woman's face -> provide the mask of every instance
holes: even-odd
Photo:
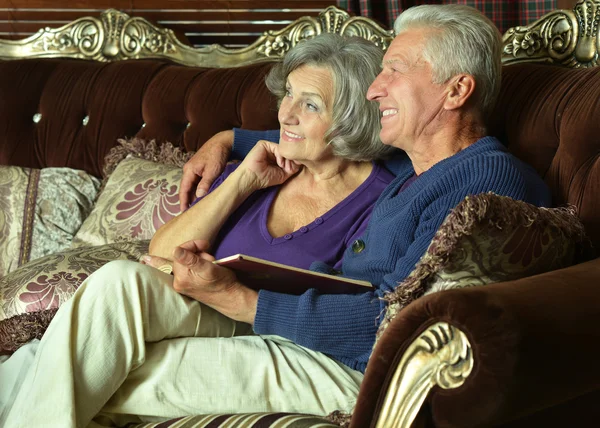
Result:
[[[327,68],[304,65],[291,72],[288,76],[286,86],[286,93],[280,105],[278,116],[280,124],[280,153],[283,157],[304,164],[324,160],[333,156],[332,150],[324,139],[324,134],[330,127],[332,123],[332,107],[334,97],[333,80],[331,73]]]

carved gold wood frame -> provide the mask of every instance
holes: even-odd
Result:
[[[536,61],[553,63],[575,68],[584,67],[592,67],[597,65],[600,45],[600,1],[581,0],[574,6],[573,10],[557,10],[549,13],[540,19],[527,26],[510,28],[503,36],[503,63],[507,64]]]
[[[451,389],[460,387],[471,372],[474,364],[474,360],[470,343],[464,333],[457,328],[445,322],[440,322],[431,326],[409,345],[408,349],[404,353],[390,381],[375,428],[407,428],[411,426],[430,390],[436,385],[445,389]]]
[[[242,49],[228,49],[216,44],[202,48],[194,48],[181,43],[171,30],[157,27],[143,18],[130,16],[122,12],[112,9],[104,11],[99,18],[91,17],[83,17],[57,29],[45,28],[30,37],[18,41],[0,40],[0,59],[43,58],[69,57],[107,62],[130,59],[166,59],[183,65],[215,68],[222,67],[235,67],[263,61],[273,61],[279,59],[301,40],[310,38],[322,33],[334,33],[360,36],[386,49],[393,37],[393,32],[384,29],[371,20],[363,17],[351,17],[344,11],[331,6],[315,17],[302,17],[281,30],[265,32],[257,41]]]

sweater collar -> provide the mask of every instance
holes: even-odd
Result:
[[[485,136],[461,151],[437,163],[430,168],[419,175],[418,180],[406,189],[401,194],[407,196],[428,183],[436,180],[441,177],[456,164],[467,158],[491,151],[500,152],[507,152],[506,148],[496,137]],[[405,170],[399,171],[396,179],[390,185],[385,193],[387,197],[392,197],[398,195],[398,191],[406,181],[415,174],[415,172],[411,162],[406,162]]]

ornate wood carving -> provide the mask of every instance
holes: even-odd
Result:
[[[121,60],[150,58],[165,59],[188,66],[217,67],[235,67],[263,61],[272,61],[280,59],[287,51],[301,41],[325,32],[359,36],[369,40],[386,49],[393,37],[393,32],[385,30],[371,20],[361,17],[351,17],[345,12],[331,5],[316,17],[302,17],[280,31],[268,31],[250,46],[239,49],[228,49],[216,44],[203,48],[194,48],[181,43],[171,30],[157,27],[143,18],[133,17],[113,9],[106,10],[98,17],[83,17],[57,29],[45,28],[28,38],[16,41],[0,40],[0,59],[69,57],[107,62]]]
[[[415,340],[410,345],[404,353],[400,362],[390,382],[378,419],[376,428],[410,427],[430,390],[435,384],[445,389],[451,389],[460,387],[471,372],[474,362],[471,346],[465,334],[458,329],[444,322],[440,322],[431,326]]]
[[[599,40],[600,0],[581,0],[574,6],[573,10],[557,10],[549,13],[540,19],[527,26],[515,27],[508,30],[503,37],[503,63],[508,64],[533,61],[555,63],[574,68],[595,66],[598,64]]]

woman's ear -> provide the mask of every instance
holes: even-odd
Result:
[[[444,105],[445,110],[452,110],[460,108],[466,104],[467,100],[471,97],[475,90],[476,84],[474,77],[469,74],[459,74],[450,80],[447,86],[447,93]]]

